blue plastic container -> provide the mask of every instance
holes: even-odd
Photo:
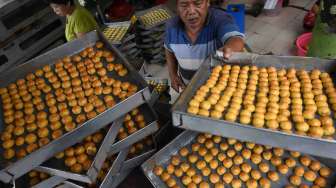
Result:
[[[240,32],[244,33],[245,31],[245,5],[243,4],[232,4],[227,6],[227,10],[226,12],[232,16],[235,20],[237,25],[238,25]]]

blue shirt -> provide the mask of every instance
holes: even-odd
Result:
[[[194,74],[198,69],[207,57],[212,54],[218,49],[222,47],[227,40],[231,37],[235,36],[239,36],[244,37],[244,34],[240,33],[238,27],[235,23],[232,17],[226,13],[222,10],[214,8],[210,8],[208,14],[207,20],[204,27],[200,32],[194,44],[190,40],[185,31],[184,26],[182,22],[179,17],[175,17],[168,21],[166,25],[166,29],[164,45],[167,50],[174,54],[178,62],[179,67],[179,73],[185,81],[190,80]]]

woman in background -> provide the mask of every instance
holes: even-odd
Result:
[[[85,35],[85,34],[98,28],[98,25],[96,21],[92,15],[88,10],[81,6],[74,3],[74,0],[46,0],[49,4],[55,13],[59,16],[66,17],[66,21],[65,34],[67,41],[71,41],[75,39],[79,38]]]
[[[318,16],[316,20],[314,29],[313,30],[313,36],[311,41],[309,45],[308,56],[324,58],[329,59],[336,59],[336,0],[321,0],[316,3],[314,10]]]

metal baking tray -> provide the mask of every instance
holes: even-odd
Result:
[[[113,107],[98,115],[97,117],[86,122],[72,131],[53,141],[47,145],[39,149],[22,159],[18,161],[8,164],[0,155],[0,169],[0,180],[6,183],[10,182],[12,179],[16,179],[28,172],[52,157],[56,154],[82,140],[87,136],[90,135],[99,130],[136,107],[146,102],[150,97],[150,93],[147,84],[139,74],[128,62],[122,54],[106,40],[102,33],[98,31],[92,31],[80,39],[70,42],[29,61],[0,75],[0,87],[6,86],[10,83],[45,65],[51,65],[58,59],[65,56],[75,54],[86,48],[88,46],[92,46],[95,42],[100,40],[104,42],[106,48],[113,51],[118,58],[116,58],[116,62],[124,64],[129,71],[127,79],[138,86],[139,91],[132,96],[118,103]],[[4,129],[4,122],[0,120],[0,130]],[[0,114],[0,119],[3,119],[2,108]],[[3,152],[1,148],[0,152]]]
[[[142,164],[142,168],[144,172],[147,177],[151,182],[154,187],[158,188],[167,187],[167,185],[157,176],[153,173],[153,169],[156,165],[160,165],[166,167],[170,163],[170,159],[172,155],[179,155],[178,152],[182,147],[186,147],[191,150],[191,145],[196,142],[196,138],[200,133],[192,131],[185,131],[177,137],[170,143],[158,152],[144,163]],[[278,182],[272,182],[272,187],[283,187],[288,184],[288,178],[291,174],[291,170],[289,168],[289,172],[285,175],[278,174],[280,178]],[[334,187],[336,184],[336,175],[335,171],[336,169],[328,165],[333,171],[332,175],[327,179],[329,184],[325,187]],[[243,160],[250,164],[254,170],[258,167],[249,160]],[[174,177],[177,183],[180,187],[184,187],[182,183],[180,182],[179,178]],[[281,158],[282,159],[290,154],[286,150],[284,154]],[[307,182],[306,180],[302,179],[302,183],[310,185],[311,183]],[[201,174],[199,170],[195,166],[195,164],[191,164],[193,165],[198,174]],[[273,165],[269,164],[270,170],[275,170]],[[180,157],[181,161],[185,161],[188,160],[184,157]],[[219,148],[218,143],[213,146]],[[263,159],[263,162],[271,163],[270,162]],[[203,180],[209,181],[207,177],[205,180],[203,175]],[[267,175],[262,173],[262,176],[264,177]],[[299,163],[295,157],[296,163],[297,164]],[[322,165],[325,164],[324,161],[320,164]],[[232,186],[225,185],[225,187],[230,187]],[[212,172],[216,172],[213,169]],[[232,148],[234,146],[229,146]]]
[[[69,168],[65,166],[64,161],[64,159],[59,160],[57,159],[52,159],[46,162],[40,166],[36,168],[36,170],[52,175],[83,182],[91,183],[95,181],[98,175],[99,170],[101,169],[104,162],[107,157],[107,153],[109,149],[111,144],[115,141],[118,132],[122,124],[124,117],[122,116],[123,117],[119,118],[112,124],[99,147],[99,149],[92,161],[92,163],[90,167],[87,171],[80,174],[69,171]]]
[[[144,26],[145,29],[149,29],[157,26],[161,24],[166,22],[168,20],[173,16],[173,14],[170,10],[169,8],[164,5],[160,5],[147,9],[143,11],[136,12],[135,15],[143,26]],[[148,14],[154,13],[154,11],[157,12],[153,17],[150,17],[156,21],[153,23],[146,23],[145,19],[144,21],[144,16]],[[167,17],[168,18],[161,19],[160,20],[158,16],[159,12],[158,11],[166,12],[165,13]]]
[[[159,128],[157,122],[156,123],[157,118],[156,114],[152,108],[148,103],[144,104],[138,108],[140,112],[144,115],[146,122],[148,122],[147,126],[139,130],[125,138],[121,140],[118,140],[113,144],[109,147],[108,156],[111,156],[132,145],[146,137],[156,132]]]
[[[114,159],[113,163],[105,177],[103,181],[99,181],[95,182],[97,183],[96,187],[103,188],[117,187],[127,176],[134,168],[140,165],[147,159],[155,153],[156,149],[156,144],[155,141],[153,147],[150,147],[146,146],[143,151],[143,152],[139,154],[134,157],[128,158],[128,154],[130,149],[130,147],[126,148],[119,152],[119,153],[115,159]],[[52,176],[54,184],[60,184],[58,183],[69,181],[56,176]],[[86,187],[88,186],[83,183],[76,183],[77,186],[82,187]],[[48,184],[44,182],[39,183],[44,186]],[[48,188],[46,187],[33,187],[36,188]],[[51,179],[50,177],[48,180]]]
[[[117,140],[116,138],[120,128],[121,128],[123,123],[124,117],[120,118],[114,122],[99,149],[88,171],[81,174],[77,174],[70,171],[65,165],[63,160],[52,160],[48,161],[37,168],[37,170],[53,175],[91,184],[95,181],[102,166],[106,158],[111,155],[110,151],[112,150],[113,154],[118,152],[137,142],[158,130],[158,126],[156,122],[156,115],[155,113],[148,104],[144,104],[138,108],[139,110],[145,117],[146,122],[148,122],[147,126],[130,135],[122,140]]]
[[[129,31],[131,24],[131,22],[130,21],[127,21],[123,22],[115,22],[106,24],[106,26],[102,31],[105,36],[109,41],[110,43],[115,44],[123,44],[121,43],[126,42],[128,41],[124,41],[124,38],[128,31]],[[119,37],[118,37],[114,35],[119,34]]]
[[[336,141],[332,140],[322,139],[276,131],[264,128],[257,128],[223,120],[216,120],[211,118],[207,118],[187,113],[188,104],[196,91],[207,79],[211,71],[211,67],[222,62],[218,59],[210,56],[203,64],[193,78],[187,87],[177,100],[172,109],[173,125],[180,128],[192,130],[200,132],[205,132],[226,137],[231,137],[260,144],[266,144],[274,147],[278,147],[310,154],[312,155],[336,159]],[[325,60],[316,58],[302,57],[289,57],[271,56],[252,54],[242,54],[237,60],[239,65],[254,65],[258,67],[267,67],[272,66],[276,68],[296,68],[297,70],[304,69],[308,71],[314,69],[318,69],[325,72],[334,73],[336,69],[335,62],[330,60]]]
[[[128,176],[123,172],[128,172],[129,170],[129,173],[136,167],[143,163],[144,161],[154,154],[156,150],[156,145],[154,141],[154,148],[149,149],[145,149],[145,152],[130,159],[125,159],[125,160],[122,165],[122,167],[118,173],[115,173],[112,168],[109,171],[106,176],[104,180],[99,187],[100,188],[104,188],[115,187],[121,183],[123,181],[119,179],[122,174],[124,174],[124,178]]]

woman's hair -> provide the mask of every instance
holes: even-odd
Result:
[[[56,4],[61,4],[66,5],[70,3],[70,5],[74,5],[74,0],[45,0],[45,2],[47,2],[49,4],[53,3]]]

